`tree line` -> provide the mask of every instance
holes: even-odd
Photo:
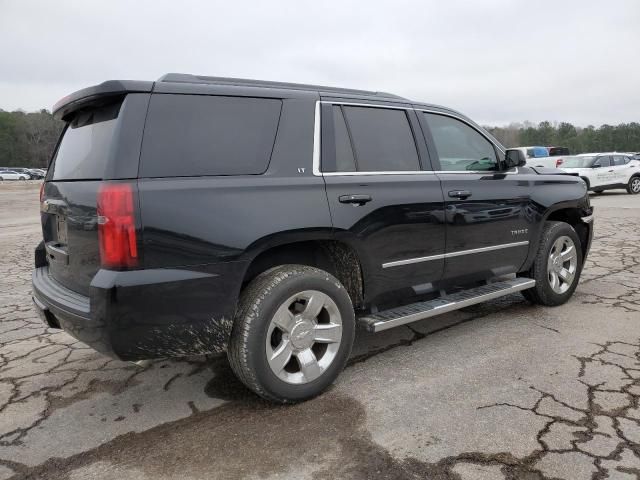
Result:
[[[56,120],[49,111],[43,109],[39,111],[27,113],[22,111],[9,112],[0,110],[0,167],[46,168],[49,158],[64,125],[62,121]]]
[[[577,127],[568,122],[554,123],[544,121],[537,124],[529,122],[511,124],[504,127],[485,127],[506,147],[529,146],[559,146],[568,147],[572,153],[615,151],[640,151],[640,123],[635,122],[612,125]],[[63,122],[55,119],[49,111],[43,109],[39,111],[27,113],[22,111],[9,112],[0,110],[0,167],[24,167],[45,168],[64,124]]]
[[[484,127],[490,132],[506,147],[529,146],[557,146],[568,147],[572,154],[595,152],[617,151],[622,152],[640,152],[640,123],[635,122],[612,125],[605,124],[597,128],[591,125],[584,127],[577,127],[568,122],[554,123],[544,121],[537,124],[528,122],[522,123],[513,123],[505,127]]]

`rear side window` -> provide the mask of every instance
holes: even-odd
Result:
[[[613,159],[613,165],[616,166],[621,166],[626,164],[631,160],[627,157],[623,156],[614,156]]]
[[[212,96],[154,94],[151,99],[142,148],[141,177],[161,177],[260,174],[267,169],[273,148],[283,101],[276,99]]]
[[[332,108],[334,125],[334,129],[336,152],[336,171],[341,172],[348,172],[355,171],[355,161],[347,128],[342,112],[342,108],[338,105],[334,105]]]
[[[414,138],[406,112],[400,109],[342,106],[355,155],[355,160],[358,171],[371,172],[394,171],[416,171],[420,169],[419,160]]]
[[[102,179],[107,166],[115,135],[117,121],[122,101],[108,105],[81,111],[76,114],[67,125],[51,165],[52,173],[49,178],[54,181],[65,180],[97,180]]]
[[[424,113],[426,119],[433,138],[440,162],[440,169],[444,171],[484,171],[497,170],[499,166],[494,147],[490,141],[473,128],[459,120],[443,115]]]

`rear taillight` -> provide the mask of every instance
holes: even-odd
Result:
[[[132,185],[121,183],[119,184],[103,184],[99,191],[97,203],[98,229],[101,263],[105,268],[122,268],[136,266],[138,262],[138,255],[136,231],[134,193]]]
[[[563,164],[563,159],[557,159],[556,162],[556,168],[560,167],[559,166]]]
[[[40,203],[42,204],[44,195],[44,186],[45,186],[44,182],[43,182],[40,187],[39,196]]]

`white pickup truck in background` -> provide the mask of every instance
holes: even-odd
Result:
[[[536,167],[559,168],[562,166],[564,156],[570,155],[568,148],[563,147],[526,146],[528,147],[516,147],[524,153],[527,162],[527,166]]]

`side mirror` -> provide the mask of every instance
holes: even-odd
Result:
[[[507,169],[524,166],[526,165],[526,158],[524,154],[521,150],[515,149],[507,149],[505,156],[505,165]]]
[[[601,165],[599,164],[594,164],[593,163],[592,168],[601,168]]]

